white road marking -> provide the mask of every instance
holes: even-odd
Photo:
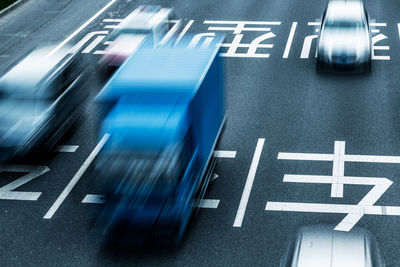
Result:
[[[210,20],[206,20],[205,19],[204,24],[238,24],[238,22],[242,24],[246,24],[261,25],[280,25],[281,23],[282,22],[272,21],[222,21]]]
[[[212,177],[211,181],[213,181],[219,178],[219,175],[215,173],[213,173],[213,177]]]
[[[400,39],[400,23],[398,23],[397,25],[398,27],[399,37]]]
[[[107,54],[107,51],[105,50],[97,50],[92,54],[101,55]]]
[[[334,158],[332,172],[332,178],[331,197],[337,197],[342,198],[343,196],[343,184],[342,180],[344,176],[344,166],[345,142],[341,141],[335,141],[334,152]]]
[[[0,58],[6,58],[10,57],[10,55],[0,55]]]
[[[214,153],[214,157],[221,158],[235,158],[237,153],[237,151],[227,151],[219,150],[215,150]]]
[[[182,38],[186,33],[191,26],[193,24],[194,20],[190,20],[179,35],[176,40],[174,44],[175,45],[177,45]]]
[[[216,199],[201,199],[197,205],[197,207],[202,208],[210,208],[214,209],[218,208],[218,207],[220,200]]]
[[[58,145],[60,146],[56,146],[54,150],[55,152],[68,153],[72,153],[76,152],[76,150],[80,147],[77,145]]]
[[[82,47],[96,35],[98,35],[103,36],[108,34],[110,32],[106,31],[93,31],[95,32],[91,32],[86,35],[75,45],[74,46],[71,50],[72,53],[74,53],[80,50],[81,46]]]
[[[97,204],[104,204],[105,202],[105,195],[88,194],[87,194],[83,200],[82,199],[82,203]]]
[[[386,27],[387,25],[387,23],[378,23],[372,22],[368,24],[372,27]]]
[[[9,165],[0,167],[0,172],[27,172],[27,174],[16,180],[0,188],[0,199],[11,200],[16,200],[35,201],[39,198],[42,192],[32,192],[12,191],[15,189],[29,182],[47,172],[50,170],[47,166],[20,165],[19,165]]]
[[[119,23],[123,21],[123,19],[113,19],[107,18],[109,19],[103,19],[103,22],[110,23],[110,22],[113,23]]]
[[[365,214],[390,215],[400,215],[396,211],[400,210],[400,207],[381,207],[376,210],[374,205],[388,189],[392,185],[392,181],[383,177],[362,177],[344,176],[344,172],[345,162],[393,163],[400,164],[400,157],[396,156],[381,156],[359,155],[345,155],[345,142],[341,141],[335,141],[334,154],[328,154],[292,153],[279,153],[277,159],[333,161],[332,176],[316,175],[302,175],[284,174],[283,182],[309,183],[332,184],[331,197],[343,197],[343,184],[360,185],[373,185],[373,187],[363,198],[357,205],[316,204],[310,203],[272,202],[267,202],[266,210],[314,212],[347,213],[345,217],[335,228],[335,230],[342,231],[350,231]],[[381,211],[376,213],[372,213],[364,210],[368,210]],[[392,214],[388,214],[387,208],[393,210]]]
[[[73,38],[78,34],[85,28],[94,20],[110,7],[110,6],[116,2],[116,0],[112,0],[93,16],[83,24],[69,36],[62,42],[51,51],[48,55],[48,57],[49,57],[55,53],[66,44]]]
[[[83,53],[87,54],[91,52],[105,37],[104,35],[100,35],[102,36],[97,36],[94,41],[90,43],[82,52]]]
[[[84,173],[90,165],[100,151],[107,141],[109,137],[109,134],[105,134],[98,144],[96,146],[89,156],[85,161],[78,171],[74,176],[66,187],[56,200],[48,211],[43,218],[46,219],[51,219],[52,217],[66,198],[72,190]]]
[[[287,43],[284,51],[283,58],[288,58],[288,57],[291,47],[293,40],[294,35],[296,30],[297,24],[297,22],[293,22],[291,27]]]
[[[258,139],[258,140],[254,155],[251,164],[246,182],[242,195],[240,202],[235,219],[233,226],[236,227],[241,227],[247,206],[250,195],[258,166],[261,155],[265,140],[264,138],[263,138]]]

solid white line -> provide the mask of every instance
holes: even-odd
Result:
[[[400,157],[398,156],[384,156],[366,155],[344,155],[344,157],[345,161],[350,162],[360,162],[379,163],[395,163],[399,164],[400,162]]]
[[[174,44],[175,45],[179,44],[178,43],[181,39],[186,33],[191,26],[193,24],[194,20],[190,20],[179,35],[176,40]]]
[[[119,23],[123,21],[123,19],[103,19],[103,22],[110,23],[108,22],[113,22],[111,23],[115,22]]]
[[[332,154],[327,154],[307,153],[287,153],[281,152],[279,153],[278,154],[278,159],[285,160],[305,160],[324,161],[333,161],[334,159],[334,155]]]
[[[244,189],[242,195],[233,226],[236,227],[241,227],[247,206],[250,195],[258,166],[261,155],[265,140],[264,138],[263,138],[258,139],[258,140],[254,155],[252,161]]]
[[[293,40],[293,39],[297,25],[297,22],[293,22],[291,28],[288,39],[286,46],[284,51],[283,58],[288,58],[288,57],[291,47]]]
[[[218,208],[218,207],[220,200],[216,199],[202,199],[197,205],[197,207],[202,208],[210,208],[214,209]]]
[[[88,193],[82,201],[82,203],[95,204],[104,204],[105,202],[105,195],[89,194]]]
[[[385,23],[376,23],[373,22],[369,23],[370,26],[375,27],[385,27],[388,25]]]
[[[79,33],[86,27],[94,20],[105,11],[113,4],[117,1],[115,0],[111,0],[108,4],[99,11],[92,17],[83,24],[69,36],[62,42],[51,51],[48,55],[48,57],[49,57],[55,53],[73,38]]]
[[[209,27],[208,30],[211,31],[219,31],[217,30],[224,31],[235,31],[236,29],[236,27],[220,27],[216,26],[218,27]],[[254,27],[248,27],[246,28],[245,28],[241,31],[267,31],[265,32],[271,31],[271,28],[264,28],[258,27],[260,28]]]
[[[214,157],[221,158],[235,158],[236,156],[237,151],[229,151],[215,150],[214,153]]]
[[[334,158],[332,172],[332,180],[331,193],[331,197],[338,197],[342,198],[343,196],[343,184],[342,179],[344,175],[344,162],[345,146],[345,142],[343,141],[335,141],[334,148]]]
[[[400,23],[398,23],[397,25],[398,27],[399,37],[400,39]]]
[[[205,19],[204,24],[239,24],[237,23],[245,24],[262,25],[280,25],[281,23],[281,22],[263,21],[220,21],[210,20],[206,20]]]
[[[246,58],[269,58],[269,54],[250,54],[244,53],[242,54],[238,53],[234,54],[228,53],[220,53],[219,56],[226,57]]]
[[[105,134],[98,144],[96,146],[89,156],[85,161],[78,171],[74,176],[67,186],[56,200],[48,211],[43,218],[46,219],[51,219],[54,214],[72,190],[79,180],[95,158],[109,138],[109,134]]]
[[[80,147],[77,145],[61,145],[57,146],[54,150],[55,152],[68,153],[72,153],[76,152],[76,150]]]

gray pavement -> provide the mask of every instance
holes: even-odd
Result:
[[[281,22],[277,24],[245,27],[270,27],[275,37],[265,40],[263,44],[273,44],[272,48],[257,49],[256,54],[270,54],[269,58],[261,57],[226,57],[225,79],[228,107],[227,124],[218,149],[237,151],[235,158],[220,158],[216,168],[219,178],[212,182],[206,198],[221,200],[217,209],[204,209],[192,220],[181,248],[172,252],[132,253],[108,251],[103,248],[101,241],[90,236],[90,230],[102,205],[81,203],[86,194],[102,194],[102,189],[89,168],[50,220],[43,217],[95,147],[99,139],[97,132],[99,124],[95,107],[89,105],[83,120],[60,141],[60,145],[80,145],[74,153],[52,153],[28,158],[11,164],[49,166],[49,171],[15,190],[43,192],[37,201],[0,200],[0,261],[2,266],[36,265],[45,266],[101,266],[118,265],[160,266],[277,266],[289,240],[294,238],[296,230],[303,225],[324,224],[338,225],[346,214],[265,210],[267,202],[317,203],[355,205],[372,189],[371,185],[344,185],[342,197],[331,198],[331,184],[301,183],[282,182],[285,174],[332,175],[332,161],[278,160],[279,152],[333,154],[335,141],[345,141],[346,154],[361,155],[400,156],[400,122],[398,118],[400,98],[398,67],[400,46],[399,32],[398,1],[364,1],[374,23],[387,23],[372,27],[387,37],[376,46],[389,46],[389,50],[376,51],[376,56],[390,56],[390,60],[374,60],[371,75],[324,75],[315,73],[315,38],[306,59],[301,57],[306,37],[316,34],[314,26],[307,24],[319,18],[325,5],[325,1],[303,1],[281,0],[257,1],[136,1],[118,0],[73,37],[69,43],[75,44],[90,32],[107,30],[104,26],[113,25],[103,19],[122,19],[141,4],[158,4],[175,8],[186,22],[194,21],[189,31],[197,33],[212,33],[211,27],[230,26],[205,21],[238,21]],[[4,72],[9,66],[32,48],[51,43],[61,43],[107,4],[110,0],[60,1],[37,0],[28,2],[0,18],[0,72]],[[399,248],[399,236],[400,216],[379,215],[365,215],[355,224],[371,231],[376,237],[387,266],[398,266],[400,261]],[[400,164],[390,163],[345,162],[345,176],[384,177],[394,182],[374,205],[380,206],[400,206]],[[233,227],[259,137],[265,141],[241,227]],[[93,96],[101,89],[102,83],[96,76],[95,69],[98,56],[94,52],[105,48],[100,44],[92,51],[81,55],[81,61],[90,73],[88,87]],[[25,174],[3,171],[0,175],[0,186],[5,185]],[[283,57],[293,21],[297,26],[288,58]],[[241,43],[249,43],[267,31],[245,31]],[[226,30],[228,43],[235,38],[232,30]]]

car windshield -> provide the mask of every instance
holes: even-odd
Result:
[[[325,25],[326,28],[342,28],[346,29],[359,28],[363,27],[363,22],[360,17],[359,19],[356,18],[345,18],[343,19],[327,19]]]

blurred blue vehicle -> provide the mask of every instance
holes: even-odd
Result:
[[[106,205],[97,223],[97,228],[107,236],[121,244],[141,245],[146,243],[168,245],[179,245],[190,218],[196,208],[196,202],[203,198],[210,180],[215,162],[213,153],[223,127],[225,119],[223,72],[222,58],[217,55],[224,36],[218,34],[208,48],[187,48],[189,35],[177,47],[141,48],[124,63],[111,78],[96,98],[104,116],[100,136],[109,135],[108,140],[98,157],[95,166],[108,191]]]

